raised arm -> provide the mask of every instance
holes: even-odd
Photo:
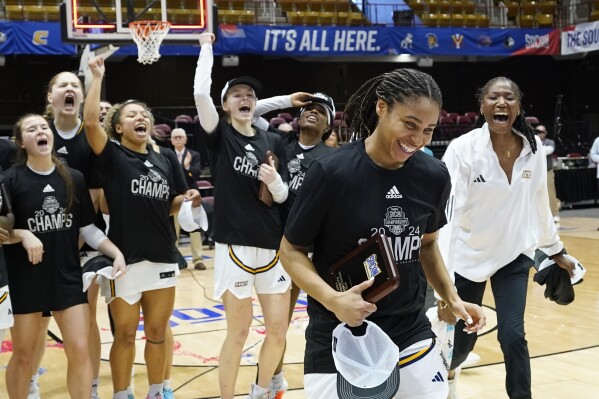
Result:
[[[213,59],[212,44],[215,38],[214,34],[205,32],[200,35],[199,41],[201,48],[197,64],[194,82],[194,98],[198,115],[200,120],[200,124],[204,130],[209,134],[214,132],[218,124],[219,116],[215,106],[210,95],[211,83],[211,75],[213,64]]]
[[[84,125],[87,139],[94,154],[99,155],[104,149],[108,140],[108,136],[104,130],[99,119],[100,107],[100,99],[102,82],[105,71],[104,60],[100,57],[94,57],[88,64],[93,77],[90,86],[84,105]]]

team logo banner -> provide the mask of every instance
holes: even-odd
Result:
[[[589,23],[585,23],[574,26],[571,30],[561,32],[561,54],[565,55],[599,50],[599,21]]]
[[[470,55],[485,56],[538,55],[557,54],[559,50],[559,31],[550,29],[465,29],[461,28],[355,27],[257,26],[220,25],[219,39],[215,44],[214,53],[218,55],[227,54],[254,54],[284,56],[349,56],[410,54],[415,55]],[[0,22],[0,54],[19,54],[70,55],[75,54],[75,46],[62,43],[59,22],[19,22]],[[569,42],[586,49],[574,51],[590,51],[589,42],[594,42],[594,49],[599,48],[599,23],[579,25],[592,26],[580,30],[580,34]],[[163,45],[160,50],[162,55],[197,55],[199,51],[196,45]],[[124,46],[116,53],[122,55],[133,55],[137,53],[136,46]]]

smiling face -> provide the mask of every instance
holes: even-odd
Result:
[[[481,104],[481,111],[485,119],[489,126],[489,130],[495,133],[507,133],[511,132],[514,123],[520,112],[520,94],[509,80],[503,79],[498,79],[487,87],[482,96]]]
[[[406,161],[417,151],[431,142],[434,129],[436,127],[439,116],[440,108],[437,103],[426,97],[418,97],[403,103],[396,102],[391,106],[381,99],[377,100],[376,109],[379,121],[374,133],[366,140],[371,140],[377,151],[382,165],[391,168],[400,166]]]
[[[228,89],[225,95],[225,99],[223,103],[223,110],[230,115],[231,118],[240,122],[251,122],[257,99],[256,98],[254,91],[250,86],[243,84],[238,84]]]
[[[137,103],[130,103],[125,105],[119,110],[118,117],[118,121],[113,125],[116,132],[121,138],[121,143],[126,147],[130,145],[134,147],[144,147],[148,136],[152,129],[152,121],[150,113],[145,107]]]
[[[48,159],[51,155],[54,142],[53,134],[46,119],[39,115],[31,115],[21,120],[19,124],[20,128],[16,138],[19,145],[26,153],[28,157],[37,158],[48,157]]]
[[[78,116],[84,96],[82,86],[78,77],[74,74],[70,72],[62,72],[57,75],[50,81],[47,99],[48,102],[53,108],[54,115],[73,116]]]
[[[298,121],[298,125],[301,130],[310,129],[315,131],[321,134],[327,131],[329,127],[328,122],[328,115],[325,107],[318,103],[312,102],[306,106],[300,116]]]

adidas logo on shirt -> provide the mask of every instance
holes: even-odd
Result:
[[[444,382],[443,376],[441,375],[439,371],[438,371],[434,377],[433,376],[432,382]]]
[[[403,198],[403,197],[399,192],[396,186],[393,186],[388,192],[386,195],[386,198],[389,199]]]
[[[282,276],[276,281],[279,282],[285,282],[286,280],[284,276]]]
[[[145,167],[146,166],[149,167],[153,167],[153,164],[147,160],[144,162]]]
[[[44,188],[43,191],[44,193],[53,192],[55,191],[52,186],[51,187],[48,183]]]
[[[475,182],[485,182],[487,181],[483,178],[482,174],[473,181]]]
[[[69,154],[67,149],[64,146],[62,147],[56,151],[57,153],[64,154]]]
[[[252,144],[247,144],[244,148],[249,151],[255,151],[254,148],[250,145]]]

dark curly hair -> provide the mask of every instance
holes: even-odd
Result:
[[[378,121],[378,116],[375,110],[377,99],[382,99],[391,110],[395,102],[404,103],[422,97],[428,98],[442,108],[442,94],[438,85],[431,75],[414,69],[404,68],[379,75],[365,82],[349,99],[344,112],[348,116],[352,132],[360,137],[369,136],[376,128]]]

